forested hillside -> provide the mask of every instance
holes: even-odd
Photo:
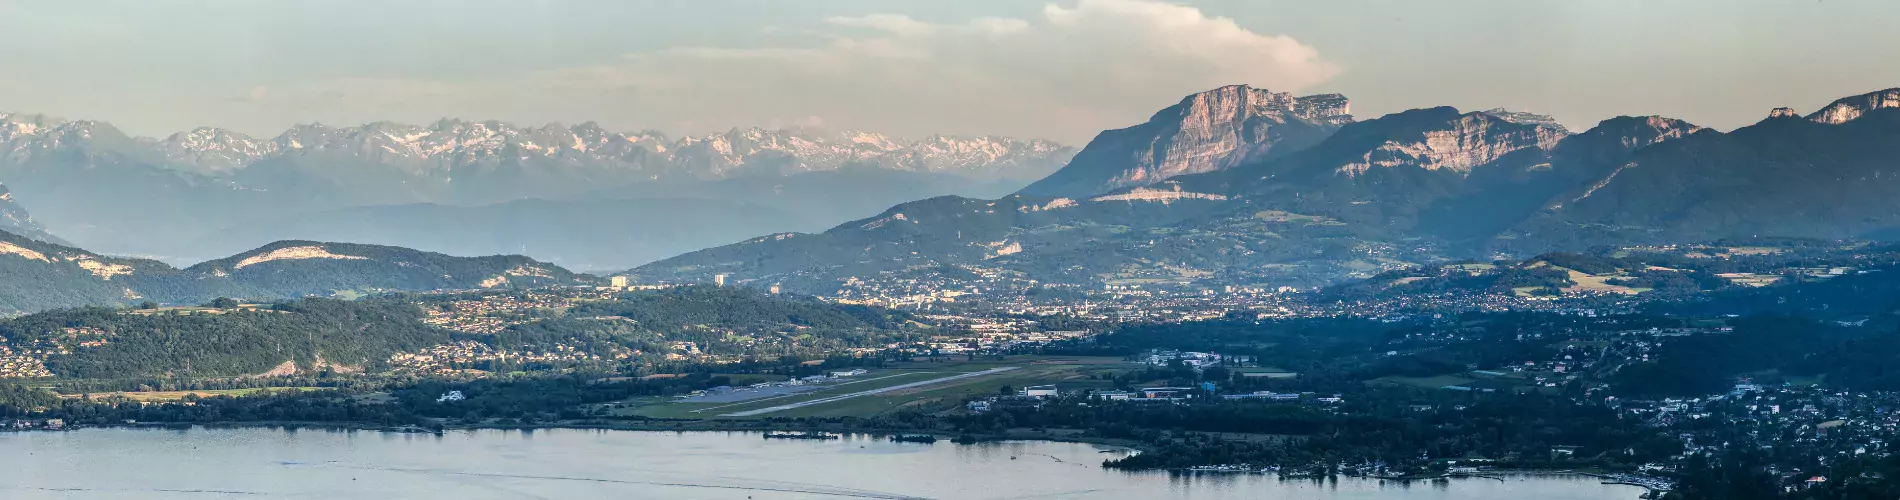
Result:
[[[420,309],[410,304],[392,301],[345,301],[326,299],[307,299],[268,306],[184,310],[125,310],[93,307],[52,311],[0,322],[0,333],[15,350],[42,349],[54,352],[44,360],[47,371],[64,378],[211,377],[319,372],[324,370],[347,372],[375,369],[392,353],[447,342],[451,334],[422,322]]]
[[[554,370],[583,367],[613,370],[657,361],[774,359],[787,355],[822,355],[847,349],[880,347],[903,335],[929,331],[906,313],[865,306],[830,304],[806,297],[774,295],[737,287],[683,287],[671,289],[624,292],[577,289],[417,295],[394,294],[355,300],[311,298],[262,304],[220,298],[202,306],[58,309],[0,321],[0,379],[19,378],[182,380],[266,376],[312,376],[324,373],[437,374]]]
[[[397,291],[423,291],[449,289],[495,289],[527,286],[584,285],[593,283],[595,278],[522,256],[459,257],[398,247],[304,241],[280,241],[251,251],[181,269],[151,260],[110,257],[0,231],[0,290],[0,314],[27,313],[53,308],[139,304],[148,301],[164,304],[199,304],[221,296],[269,300],[310,296],[324,296]]]

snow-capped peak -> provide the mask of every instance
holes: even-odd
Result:
[[[469,121],[445,118],[426,125],[374,122],[349,128],[314,123],[296,125],[268,140],[225,129],[203,127],[157,139],[128,141],[147,147],[163,166],[210,175],[231,175],[267,159],[288,155],[318,155],[309,161],[325,162],[334,157],[346,164],[387,165],[412,174],[443,173],[471,165],[542,164],[650,173],[644,177],[724,178],[736,175],[834,170],[852,165],[919,171],[995,174],[1030,167],[1018,177],[1034,177],[1066,161],[1072,150],[1047,141],[991,137],[932,136],[918,141],[902,140],[877,132],[851,130],[834,132],[811,127],[774,129],[737,127],[722,133],[674,138],[655,131],[611,133],[597,124],[524,126],[498,121]],[[36,115],[0,114],[0,159],[15,158],[92,139],[101,123],[57,120]]]
[[[270,141],[256,139],[244,134],[220,128],[200,127],[191,131],[176,133],[157,143],[156,147],[166,160],[182,167],[208,172],[225,172],[245,166],[257,160],[276,153],[279,145]]]

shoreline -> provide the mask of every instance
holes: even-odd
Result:
[[[444,426],[440,430],[412,426],[390,426],[357,422],[270,421],[247,422],[141,422],[125,424],[81,425],[57,429],[0,430],[4,432],[68,432],[89,429],[175,430],[184,429],[235,429],[365,431],[399,434],[443,435],[451,431],[474,431],[493,430],[506,431],[575,430],[648,432],[736,432],[764,434],[774,432],[800,432],[865,435],[883,437],[906,435],[928,435],[956,444],[972,444],[978,442],[1039,441],[1090,444],[1142,453],[1148,452],[1141,442],[1049,432],[1015,432],[955,435],[938,432],[818,425],[795,425],[753,420],[647,420],[608,422],[572,422],[556,424],[485,424]],[[1645,489],[1641,498],[1656,498],[1670,490],[1625,480],[1628,476],[1569,469],[1496,469],[1467,474],[1446,473],[1427,476],[1383,476],[1340,474],[1336,476],[1365,480],[1408,482],[1450,479],[1490,479],[1502,481],[1509,475],[1573,475],[1600,479],[1602,484],[1634,486]],[[1191,467],[1124,470],[1128,472],[1205,473],[1230,473],[1242,471],[1197,470]],[[1304,476],[1246,471],[1245,473],[1270,474],[1283,479],[1321,478],[1325,476]]]
[[[1608,474],[1578,471],[1573,471],[1572,473],[1600,479],[1603,484],[1624,485],[1640,487],[1645,490],[1644,498],[1659,498],[1673,489],[1658,488],[1658,487],[1638,481],[1632,481],[1623,476]]]
[[[358,422],[288,421],[220,422],[148,422],[74,425],[59,429],[7,429],[0,432],[69,432],[90,429],[124,429],[153,430],[202,428],[207,429],[247,429],[367,431],[400,434],[440,435],[453,431],[506,430],[523,431],[552,430],[599,430],[645,432],[747,432],[751,433],[798,432],[871,435],[875,436],[928,435],[953,443],[967,437],[979,442],[1022,441],[1042,441],[1093,444],[1142,452],[1146,451],[1138,441],[1046,432],[1015,432],[972,434],[959,434],[929,431],[873,428],[835,425],[801,425],[753,420],[741,421],[715,420],[649,420],[609,422],[571,422],[555,424],[483,424],[446,426],[436,429],[413,426],[392,426]]]

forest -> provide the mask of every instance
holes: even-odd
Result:
[[[313,298],[255,307],[197,310],[129,310],[97,307],[49,311],[0,322],[0,336],[16,347],[36,346],[60,350],[45,360],[46,368],[61,377],[106,379],[166,376],[191,377],[224,377],[263,373],[290,361],[303,371],[359,371],[377,368],[391,353],[446,342],[450,333],[421,322],[421,313],[414,305],[387,301],[349,301]]]

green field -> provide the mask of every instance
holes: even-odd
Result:
[[[1387,376],[1366,381],[1368,385],[1387,384],[1429,389],[1441,388],[1447,386],[1469,384],[1473,379],[1450,375],[1437,375],[1439,376],[1421,377]]]
[[[1299,374],[1275,367],[1247,367],[1234,369],[1234,372],[1246,376],[1274,378],[1295,378]]]

